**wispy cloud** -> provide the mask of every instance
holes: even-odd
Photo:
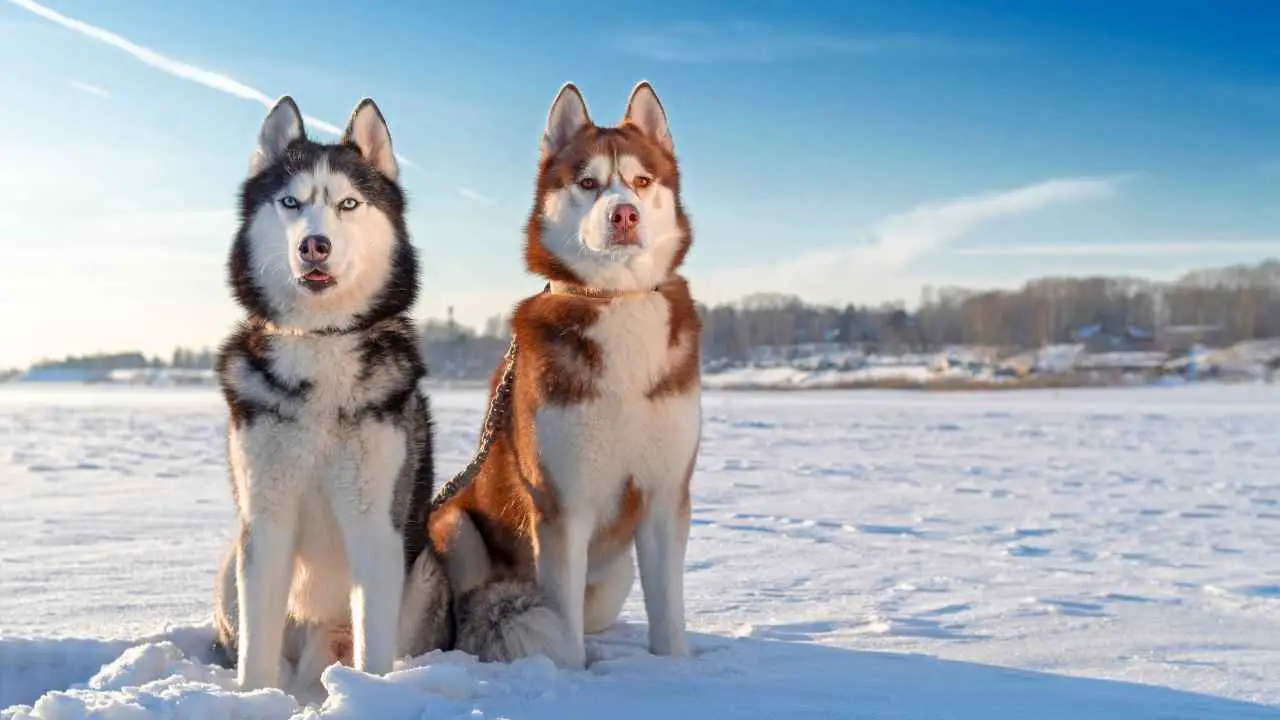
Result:
[[[624,53],[662,62],[682,63],[737,62],[769,63],[806,57],[823,56],[869,57],[894,55],[951,57],[989,55],[1006,50],[1003,45],[992,42],[943,36],[908,33],[856,36],[788,32],[756,23],[735,22],[731,23],[683,23],[664,28],[629,34],[621,38],[610,38],[610,46]]]
[[[1178,254],[1280,252],[1280,237],[1268,239],[1242,240],[1208,240],[1186,241],[1065,244],[1045,244],[959,248],[952,250],[952,254],[971,256],[1029,256],[1052,257],[1085,257],[1105,255],[1110,256],[1127,255],[1152,256]]]
[[[9,2],[34,14],[85,36],[121,50],[147,65],[168,74],[235,97],[255,102],[269,109],[276,100],[264,92],[223,74],[188,64],[139,45],[113,32],[64,15],[31,0],[9,0]],[[307,127],[337,136],[342,134],[344,128],[314,116],[303,115]],[[457,192],[468,200],[495,206],[496,201],[467,188],[458,187]],[[71,82],[80,90],[109,98],[107,91],[81,83]],[[397,152],[396,157],[402,166],[414,168],[414,163]]]
[[[153,50],[141,46],[111,31],[64,15],[31,0],[8,0],[13,4],[34,14],[92,39],[123,51],[146,65],[178,78],[196,83],[231,96],[255,102],[269,109],[276,100],[262,91],[223,74],[202,68],[171,58]],[[304,120],[308,127],[333,135],[341,135],[344,128],[325,120],[304,114]],[[410,160],[398,154],[397,158],[403,166],[414,166]]]
[[[698,284],[708,300],[730,300],[755,292],[802,292],[808,300],[830,302],[881,300],[903,297],[913,279],[905,273],[912,265],[991,222],[1026,215],[1055,206],[1105,198],[1115,194],[1128,176],[1053,179],[1013,189],[935,203],[926,203],[905,212],[883,218],[870,227],[862,241],[852,247],[818,250],[779,264],[706,273]]]
[[[457,186],[456,189],[460,195],[469,200],[482,204],[492,206],[498,206],[498,201],[476,190],[463,186]]]
[[[140,46],[113,32],[64,15],[31,0],[8,0],[14,5],[85,36],[121,50],[147,65],[173,76],[196,83],[229,95],[256,102],[270,108],[275,99],[258,90],[225,75],[185,63]],[[340,135],[344,129],[321,119],[304,115],[305,122],[310,126],[330,134]]]
[[[109,91],[103,88],[93,85],[73,80],[69,81],[70,86],[85,93],[99,97],[108,99],[112,96]]]

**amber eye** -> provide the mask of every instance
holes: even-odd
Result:
[[[582,179],[578,183],[579,187],[588,191],[596,189],[599,185],[595,178],[587,177]]]
[[[635,188],[639,189],[648,187],[652,182],[651,178],[644,176],[638,176],[632,181]]]

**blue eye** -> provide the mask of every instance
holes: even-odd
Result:
[[[339,203],[339,210],[348,211],[356,209],[361,203],[353,198],[346,198]]]
[[[283,207],[290,209],[297,209],[300,205],[299,201],[294,196],[289,195],[282,198],[280,202]]]

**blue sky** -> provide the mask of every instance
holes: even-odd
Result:
[[[1077,2],[649,3],[552,12],[531,3],[290,2],[226,4],[212,0],[0,0],[0,189],[7,201],[0,222],[0,367],[63,354],[136,348],[166,356],[175,344],[214,345],[237,316],[222,275],[236,187],[243,177],[267,98],[291,93],[307,115],[341,126],[360,96],[372,96],[386,114],[398,152],[412,162],[402,176],[411,201],[411,230],[423,256],[423,293],[417,316],[441,316],[451,303],[460,319],[476,325],[542,285],[520,265],[521,226],[529,210],[538,140],[551,99],[564,80],[578,82],[597,122],[617,122],[634,82],[652,80],[669,113],[696,236],[685,270],[701,300],[717,303],[753,292],[789,292],[823,302],[915,301],[923,283],[1007,287],[1044,274],[1107,273],[1170,277],[1188,268],[1280,256],[1280,14],[1266,2]]]

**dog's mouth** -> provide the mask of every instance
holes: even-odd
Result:
[[[608,236],[608,246],[611,248],[643,249],[642,243],[638,233],[633,230],[631,231],[612,233]]]
[[[331,274],[325,271],[317,268],[309,271],[297,279],[298,284],[313,293],[319,293],[333,286],[336,282]]]
[[[578,240],[582,248],[591,253],[601,257],[621,260],[644,252],[646,247],[639,237],[637,233],[617,234],[606,233],[597,239],[593,238],[589,239],[586,234],[580,234]]]

